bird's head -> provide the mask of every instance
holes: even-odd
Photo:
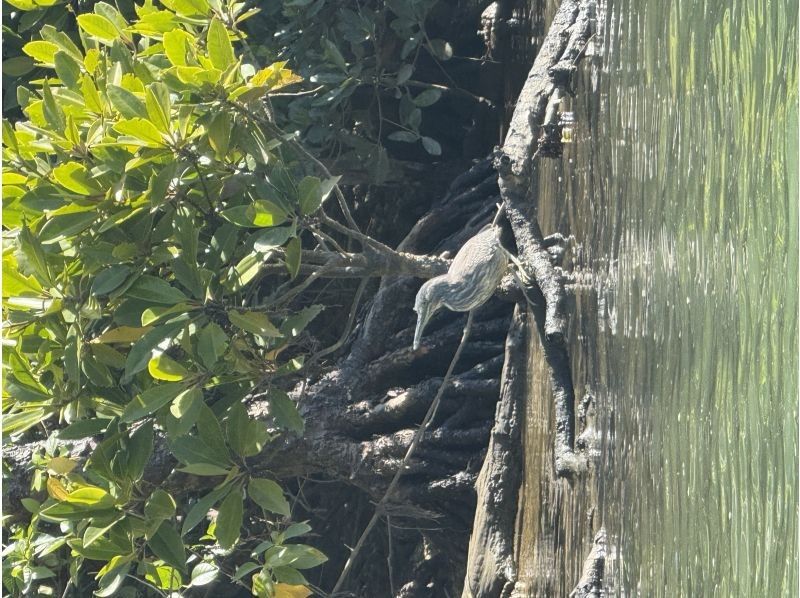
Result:
[[[423,332],[425,327],[430,319],[442,305],[447,285],[445,276],[439,276],[424,283],[417,293],[415,303],[414,310],[417,314],[417,321],[412,349],[417,350],[420,345]]]

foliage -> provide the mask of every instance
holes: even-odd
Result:
[[[425,23],[438,0],[398,0],[349,3],[332,0],[293,0],[268,6],[248,23],[253,30],[262,29],[275,31],[275,42],[301,74],[320,89],[319,94],[292,98],[288,107],[285,126],[300,131],[308,144],[339,158],[343,164],[366,164],[375,180],[381,181],[389,176],[386,143],[419,144],[431,157],[442,154],[440,143],[422,132],[423,111],[440,100],[444,86],[427,83],[427,77],[420,78],[417,72],[419,63],[425,58],[441,63],[453,57],[453,49],[445,40],[430,36]],[[267,59],[274,58],[269,47],[263,46],[255,51]]]
[[[206,584],[223,574],[248,585],[257,596],[305,596],[303,571],[326,560],[312,547],[290,541],[310,530],[304,523],[291,523],[292,508],[277,482],[253,474],[247,462],[282,434],[302,433],[303,421],[279,382],[302,367],[303,330],[320,311],[319,305],[292,312],[287,306],[287,291],[301,266],[301,237],[336,182],[307,175],[290,140],[271,124],[267,97],[301,80],[280,61],[261,69],[238,55],[246,41],[239,25],[255,13],[217,0],[146,0],[129,21],[112,5],[96,2],[93,12],[77,15],[81,44],[51,25],[21,48],[45,74],[17,94],[26,120],[3,123],[3,292],[5,321],[4,443],[47,438],[45,454],[35,456],[33,490],[44,499],[25,499],[31,522],[13,527],[4,557],[3,584],[15,596],[51,591],[65,569],[73,587],[85,587],[87,573],[96,573],[96,596],[118,596],[131,577],[165,593]],[[144,476],[155,447],[163,446],[178,460],[180,473],[214,478],[213,489],[192,501],[175,486],[154,487]],[[270,425],[250,418],[242,399],[256,390],[268,390]],[[100,438],[83,467],[68,455],[69,444],[90,437]],[[254,527],[266,530],[261,538],[241,533],[246,512],[261,511]],[[254,559],[233,572],[230,558],[245,547]],[[263,297],[261,281],[269,274],[283,283]],[[216,514],[208,526],[201,526],[213,508]]]

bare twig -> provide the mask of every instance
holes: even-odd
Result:
[[[353,325],[358,308],[369,278],[365,277],[362,280],[355,294],[346,325],[339,339],[332,345],[314,354],[309,361],[314,361],[318,360],[324,356],[336,351],[343,346],[349,335]]]

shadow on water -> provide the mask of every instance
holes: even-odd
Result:
[[[589,475],[573,483],[552,478],[552,412],[542,360],[534,356],[526,444],[526,469],[518,541],[521,595],[567,596],[578,578],[594,532],[602,525],[608,530],[607,590],[613,596],[797,596],[798,189],[797,3],[762,0],[644,1],[610,0],[598,8],[598,35],[579,70],[581,78],[571,108],[576,116],[575,142],[560,161],[542,166],[539,215],[545,232],[562,231],[577,237],[568,268],[576,272],[570,346],[578,402],[586,391],[593,394],[598,456]]]

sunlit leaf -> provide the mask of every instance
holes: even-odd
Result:
[[[82,14],[77,17],[78,24],[86,33],[104,43],[109,44],[119,37],[120,32],[114,24],[105,17],[97,14]]]
[[[212,64],[217,68],[221,70],[225,70],[235,62],[235,58],[233,48],[226,28],[219,19],[213,18],[209,26],[207,36],[207,47]]]
[[[57,45],[48,41],[31,41],[24,45],[22,49],[24,52],[35,60],[41,63],[52,65],[54,64],[55,54],[59,49]]]
[[[150,359],[148,363],[148,370],[151,376],[156,379],[173,382],[183,380],[189,373],[187,369],[167,355],[162,353]]]
[[[222,211],[221,216],[232,223],[244,227],[267,227],[276,226],[284,222],[287,216],[285,211],[273,203],[267,200],[257,200],[251,204],[233,207]]]

